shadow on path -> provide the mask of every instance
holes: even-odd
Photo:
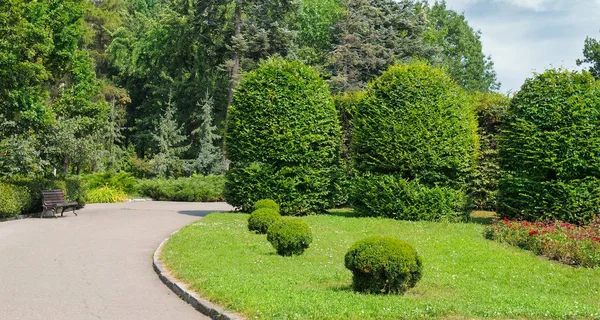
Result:
[[[214,211],[196,210],[182,210],[177,212],[180,214],[192,216],[199,217],[204,217],[209,214],[212,213],[216,212]]]

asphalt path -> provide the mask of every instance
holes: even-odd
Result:
[[[159,244],[173,232],[211,212],[232,210],[228,204],[220,203],[133,202],[120,204],[93,204],[77,211],[78,217],[67,211],[63,218],[34,218],[0,223],[0,320],[45,319],[76,320],[97,319],[116,320],[168,320],[207,319],[171,292],[158,278],[152,268],[152,254]]]

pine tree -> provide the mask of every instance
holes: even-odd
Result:
[[[194,163],[194,169],[199,173],[206,175],[217,173],[224,171],[223,158],[222,152],[214,143],[222,137],[217,134],[217,127],[213,123],[213,117],[214,101],[207,91],[206,95],[202,102],[197,105],[201,108],[202,116],[201,125],[191,133],[194,135],[199,135],[200,137],[199,143],[200,151]]]
[[[182,166],[179,156],[189,148],[189,145],[182,145],[187,139],[183,132],[182,128],[175,119],[176,109],[172,102],[172,95],[170,94],[165,112],[160,119],[157,132],[152,135],[158,146],[158,152],[154,158],[153,171],[159,176],[164,178],[172,176],[178,173]]]

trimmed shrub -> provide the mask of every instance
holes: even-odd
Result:
[[[88,192],[88,199],[89,203],[117,203],[126,201],[128,197],[126,193],[118,189],[112,188],[107,185],[104,187],[95,189]]]
[[[261,199],[272,197],[274,201],[280,204],[280,214],[285,215],[303,215],[315,212],[319,208],[327,208],[330,204],[331,168],[322,168],[322,169],[305,166],[297,166],[276,168],[270,165],[255,162],[248,164],[244,164],[230,168],[227,174],[227,180],[225,184],[224,196],[228,203],[244,211],[249,211],[251,204]]]
[[[5,183],[26,188],[28,191],[28,195],[26,198],[23,213],[27,214],[32,213],[38,213],[42,211],[42,207],[41,190],[49,190],[60,189],[64,191],[66,200],[76,202],[79,204],[78,208],[84,207],[87,202],[87,188],[84,180],[78,176],[71,176],[63,179],[31,178],[20,178],[20,177],[2,180]]]
[[[251,213],[248,220],[248,227],[250,231],[254,231],[260,234],[266,234],[269,228],[275,223],[281,220],[281,216],[275,209],[269,208],[260,208]]]
[[[353,290],[360,292],[377,294],[384,293],[395,293],[402,294],[414,286],[421,279],[422,273],[422,261],[415,250],[407,243],[401,240],[389,237],[374,236],[359,241],[352,246],[345,256],[345,266],[353,273]]]
[[[253,208],[255,210],[266,208],[272,209],[278,213],[279,213],[280,208],[278,204],[274,201],[270,199],[262,199],[254,203]]]
[[[188,178],[168,179],[162,179],[142,180],[138,182],[135,188],[140,195],[152,198],[161,201],[207,202],[223,201],[223,192],[225,181],[225,176],[206,176],[194,175]]]
[[[409,180],[418,179],[423,183],[429,185],[445,185],[460,188],[466,187],[467,178],[474,168],[478,143],[476,118],[471,102],[465,92],[442,70],[431,66],[424,62],[415,62],[410,64],[393,66],[369,84],[365,97],[361,100],[354,122],[353,150],[356,168],[362,172],[367,172],[399,175]]]
[[[302,254],[309,246],[312,242],[312,233],[308,225],[303,221],[296,218],[285,218],[273,224],[267,231],[267,239],[273,246],[279,255],[285,256],[298,255]]]
[[[479,92],[474,95],[475,105],[479,125],[480,149],[478,156],[477,167],[473,176],[470,194],[476,209],[483,210],[496,211],[497,207],[497,200],[498,186],[500,178],[500,165],[497,147],[501,124],[505,117],[510,102],[509,98],[501,94]]]
[[[0,219],[9,218],[24,213],[28,206],[31,201],[28,189],[24,187],[12,185],[10,184],[0,183]]]
[[[434,221],[448,221],[452,222],[465,221],[468,216],[468,199],[464,191],[439,186],[429,187],[422,184],[417,180],[409,181],[397,175],[375,175],[355,179],[352,189],[350,203],[357,213],[363,216],[378,216],[396,219],[417,221],[421,220]]]
[[[227,175],[225,198],[229,204],[247,211],[255,201],[264,198],[271,198],[279,203],[282,214],[305,214],[323,211],[331,205],[331,182],[332,170],[339,164],[340,136],[340,128],[335,108],[327,85],[313,69],[299,62],[273,58],[264,62],[256,69],[246,74],[237,89],[233,99],[228,120],[225,146],[228,158],[232,161],[231,168]],[[260,175],[261,183],[256,180]]]
[[[600,213],[600,132],[600,84],[587,72],[582,73],[552,69],[527,80],[513,99],[507,113],[507,120],[500,137],[499,151],[502,173],[500,184],[498,212],[501,216],[509,218],[521,218],[529,220],[557,219],[568,222],[587,222]]]

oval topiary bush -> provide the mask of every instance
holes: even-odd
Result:
[[[509,107],[499,143],[499,152],[502,175],[499,185],[498,210],[503,217],[533,220],[551,220],[555,219],[575,223],[588,221],[600,213],[600,85],[587,71],[582,73],[551,69],[526,80],[520,91],[514,97]]]
[[[304,221],[293,218],[286,218],[275,223],[267,230],[267,239],[273,246],[279,255],[285,256],[298,255],[302,254],[309,246],[312,242],[312,233],[308,225]]]
[[[407,243],[401,240],[389,237],[373,236],[359,241],[352,246],[345,256],[345,266],[353,273],[353,290],[368,293],[397,293],[402,294],[414,286],[421,279],[422,273],[422,262],[416,251]]]
[[[397,174],[409,180],[418,179],[423,183],[431,185],[436,184],[464,187],[469,174],[474,169],[478,141],[477,134],[477,123],[472,104],[465,92],[442,70],[431,66],[424,62],[415,62],[410,64],[393,66],[369,84],[365,97],[361,100],[354,120],[355,124],[353,142],[355,165],[360,171],[387,174]]]
[[[320,212],[327,208],[331,201],[331,171],[339,162],[339,157],[341,133],[336,111],[327,85],[317,72],[302,63],[274,58],[262,63],[257,69],[245,74],[234,96],[228,119],[225,146],[228,158],[232,161],[230,170],[227,175],[225,198],[229,204],[247,211],[255,201],[265,198],[272,198],[280,205],[282,214],[304,214]],[[260,176],[261,182],[256,181]]]
[[[267,208],[275,210],[277,212],[279,212],[280,208],[278,204],[273,200],[269,199],[262,199],[254,203],[253,208],[253,210],[259,210],[257,209]]]
[[[464,195],[475,166],[478,146],[477,123],[471,101],[463,90],[442,70],[420,61],[409,64],[393,66],[369,84],[365,95],[360,101],[354,121],[353,156],[357,170],[368,177],[376,177],[369,181],[365,180],[357,188],[377,189],[386,191],[386,195],[372,194],[366,196],[361,191],[351,194],[350,202],[358,213],[377,216],[392,216],[398,219],[415,219],[413,200],[418,199],[417,205],[432,206],[432,213],[417,214],[416,219],[439,220],[442,216],[465,217],[467,206],[463,205]],[[393,179],[376,178],[383,175],[394,175]],[[394,197],[394,192],[404,192]]]
[[[275,210],[271,208],[259,208],[250,214],[248,221],[248,227],[250,231],[254,231],[260,234],[266,234],[270,226],[277,222],[281,220],[280,214]]]

